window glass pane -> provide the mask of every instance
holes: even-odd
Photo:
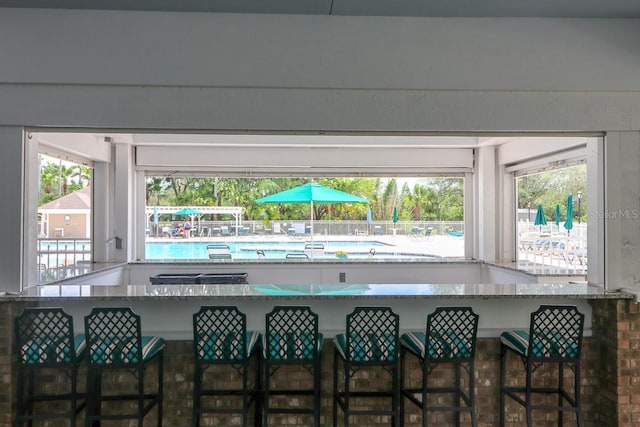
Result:
[[[147,217],[145,255],[146,260],[184,260],[203,259],[233,261],[263,260],[300,262],[306,260],[341,259],[348,260],[379,259],[394,259],[417,262],[464,255],[464,179],[459,177],[439,178],[356,178],[348,177],[314,178],[252,178],[147,176],[146,213]],[[311,190],[305,187],[310,183],[317,185]],[[285,192],[296,188],[294,195]]]
[[[38,215],[37,262],[36,267],[40,283],[52,281],[85,273],[91,261],[92,188],[92,169],[86,166],[41,154],[40,159],[40,188],[37,217]]]
[[[516,178],[518,196],[517,211],[518,260],[555,267],[572,268],[578,272],[586,272],[587,262],[587,192],[586,165],[581,165],[526,175]]]

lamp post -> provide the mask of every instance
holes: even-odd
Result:
[[[578,223],[582,222],[581,221],[581,199],[583,194],[582,191],[578,191],[576,194],[577,202],[578,200]]]

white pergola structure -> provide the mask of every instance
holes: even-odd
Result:
[[[239,206],[147,206],[145,207],[147,222],[147,228],[154,214],[173,214],[181,210],[189,208],[202,213],[199,215],[210,214],[229,214],[234,217],[235,227],[234,227],[236,236],[237,235],[242,221],[242,212],[243,208]]]

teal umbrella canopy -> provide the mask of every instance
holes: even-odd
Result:
[[[369,203],[368,199],[337,190],[312,182],[297,187],[255,200],[255,203],[276,203],[283,204],[287,203],[296,204],[310,204],[310,208],[311,242],[313,242],[314,228],[313,208],[314,203],[319,204],[350,203]],[[313,251],[311,256],[313,260]]]
[[[176,212],[174,212],[174,215],[187,215],[191,216],[200,215],[202,214],[202,212],[192,208],[184,208]]]
[[[394,224],[396,224],[398,221],[398,216],[397,209],[395,206],[393,210],[393,215],[392,219]]]
[[[561,219],[560,205],[558,204],[557,203],[555,210],[555,223],[557,226],[559,232],[559,226]]]
[[[312,203],[320,204],[343,203],[369,203],[368,199],[337,190],[314,183],[308,183],[303,185],[271,195],[255,200],[256,203],[296,203],[301,204]]]
[[[538,205],[537,213],[535,218],[534,225],[539,225],[541,230],[542,225],[547,225],[546,216],[545,218],[544,210],[541,204]]]
[[[566,220],[564,224],[564,228],[570,233],[570,231],[573,227],[572,219],[573,213],[573,197],[571,193],[568,197],[567,202],[567,216]]]
[[[544,210],[541,204],[538,205],[537,213],[535,218],[534,225],[547,225],[546,216],[545,218]]]

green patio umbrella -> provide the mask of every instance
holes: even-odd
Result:
[[[396,206],[395,208],[394,206],[392,219],[394,226],[398,221],[398,214]]]
[[[174,215],[186,215],[193,216],[200,215],[203,213],[202,212],[192,208],[188,207],[182,209],[175,212],[174,211]]]
[[[567,216],[566,220],[564,224],[564,228],[567,230],[567,234],[570,235],[570,231],[573,227],[572,219],[573,213],[573,198],[572,194],[569,194],[567,201]]]
[[[558,232],[559,230],[559,226],[561,219],[560,205],[558,204],[557,203],[555,210],[555,222],[558,228]]]
[[[313,240],[314,229],[313,225],[314,221],[314,204],[357,203],[369,203],[368,199],[337,190],[312,182],[297,187],[255,200],[255,203],[300,204],[310,204],[310,210],[311,244]]]
[[[547,223],[543,208],[541,204],[538,205],[537,213],[535,218],[534,225],[539,225],[540,227],[540,233],[542,225],[547,225]]]
[[[190,207],[186,207],[173,213],[173,215],[180,216],[189,216],[191,221],[192,227],[195,222],[193,217],[201,215],[204,213]]]

